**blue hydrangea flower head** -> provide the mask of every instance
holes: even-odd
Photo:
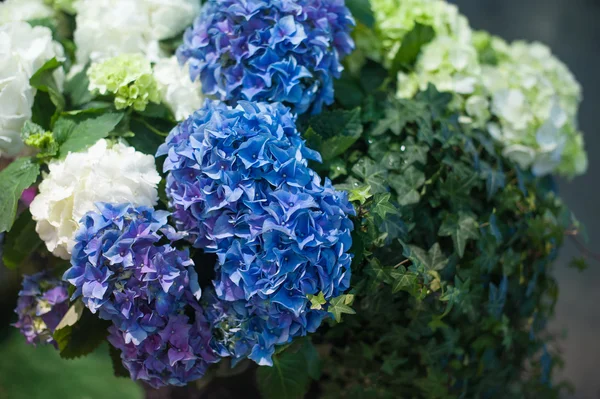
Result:
[[[205,93],[235,104],[238,100],[283,102],[299,114],[309,111],[319,114],[323,105],[333,103],[333,79],[339,78],[343,69],[340,60],[355,48],[350,32],[355,23],[343,0],[209,0],[203,7],[193,26],[185,32],[183,43],[176,52],[181,63],[189,62],[192,81],[200,78]]]
[[[187,250],[178,250],[170,243],[180,238],[167,223],[168,213],[145,207],[133,207],[127,204],[117,205],[98,203],[98,212],[88,212],[81,221],[81,227],[77,234],[71,260],[72,267],[65,272],[63,278],[75,286],[74,299],[81,296],[84,303],[93,313],[98,313],[101,318],[112,321],[123,334],[126,342],[139,345],[150,335],[166,325],[172,315],[182,313],[186,304],[195,303],[200,296],[200,290],[194,266]]]
[[[320,160],[320,155],[306,147],[295,126],[295,119],[288,109],[280,104],[240,102],[236,108],[211,101],[172,131],[157,155],[167,155],[164,167],[167,177],[167,193],[177,227],[192,238],[194,246],[217,254],[214,309],[209,311],[209,318],[221,331],[217,349],[222,356],[249,357],[261,364],[270,364],[275,345],[288,343],[295,337],[314,332],[326,315],[325,310],[311,309],[307,295],[323,294],[326,301],[341,294],[349,288],[351,256],[349,252],[353,225],[349,217],[355,213],[345,192],[337,192],[328,179],[323,184],[316,173],[308,167],[308,160]],[[239,329],[231,330],[233,325],[240,325]]]
[[[220,359],[211,348],[211,328],[201,309],[197,308],[193,320],[182,314],[169,316],[166,324],[157,329],[140,345],[136,345],[132,342],[127,342],[124,332],[114,325],[109,328],[109,342],[116,348],[121,350],[121,357],[123,364],[134,380],[143,380],[155,388],[167,385],[183,386],[191,381],[199,379],[204,375],[209,364],[216,362]]]
[[[20,291],[15,312],[18,316],[18,321],[14,324],[25,337],[29,344],[52,344],[57,346],[52,336],[54,331],[66,313],[69,307],[69,299],[68,295],[67,284],[51,276],[46,271],[29,276],[24,276],[22,290]]]

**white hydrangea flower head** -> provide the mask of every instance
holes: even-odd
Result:
[[[468,95],[475,93],[481,74],[481,68],[479,64],[477,50],[469,43],[462,43],[449,36],[439,36],[422,49],[413,72],[409,75],[400,72],[398,88],[398,95],[403,98],[410,98],[419,90],[425,90],[430,83],[434,84],[439,91]]]
[[[433,27],[437,36],[451,37],[458,43],[467,43],[471,41],[472,31],[466,17],[460,14],[456,5],[448,3],[444,0],[372,0],[371,4],[376,22],[376,31],[381,41],[383,62],[391,63],[402,43],[404,36],[412,30],[417,23]]]
[[[41,19],[53,16],[54,12],[52,8],[44,4],[44,0],[6,0],[0,3],[0,26],[9,22],[22,22],[37,19]]]
[[[33,219],[37,222],[36,231],[52,253],[64,259],[68,259],[74,244],[74,236],[79,226],[79,222],[86,213],[95,209],[94,204],[98,202],[119,203],[130,203],[135,206],[153,206],[157,204],[158,198],[157,186],[160,181],[153,156],[138,152],[133,148],[121,143],[112,144],[103,138],[86,151],[79,153],[70,153],[65,159],[53,161],[48,165],[49,170],[39,187],[39,193],[31,204],[30,209]]]
[[[532,168],[534,174],[541,176],[556,172],[571,177],[585,172],[587,165],[582,136],[577,127],[577,113],[581,97],[581,88],[572,74],[564,64],[553,55],[547,47],[539,43],[516,42],[505,47],[501,44],[501,39],[494,39],[494,46],[500,50],[496,59],[497,65],[482,65],[482,82],[484,89],[489,95],[491,106],[490,111],[498,120],[488,125],[488,130],[493,137],[504,145],[504,155],[512,159],[524,168]]]
[[[158,84],[161,96],[162,102],[168,106],[174,114],[176,119],[180,121],[184,120],[201,107],[204,100],[201,89],[200,81],[190,82],[189,76],[188,65],[182,67],[178,62],[175,56],[162,59],[154,66],[154,77]]]
[[[158,41],[172,37],[184,30],[186,26],[192,23],[200,8],[200,2],[196,0],[79,0],[75,5],[77,13],[76,21],[77,27],[74,34],[74,38],[77,49],[76,57],[79,64],[85,64],[90,60],[95,62],[125,53],[143,53],[150,61],[156,61],[162,56]]]
[[[0,26],[0,155],[14,156],[22,149],[23,145],[20,136],[21,129],[26,120],[31,119],[31,110],[35,96],[36,90],[30,86],[29,80],[37,70],[52,58],[62,59],[64,55],[63,49],[57,42],[53,41],[51,31],[45,27],[32,27],[26,22],[12,22]],[[64,82],[64,71],[60,68],[55,71],[54,77],[58,86],[61,90]]]

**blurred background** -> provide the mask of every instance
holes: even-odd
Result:
[[[597,133],[600,101],[600,0],[449,0],[459,6],[460,11],[467,16],[474,29],[484,29],[509,41],[520,39],[544,42],[571,69],[583,87],[584,99],[579,113],[580,126],[585,135],[586,147],[589,158],[589,168],[587,174],[572,181],[559,181],[561,196],[580,220],[586,225],[589,239],[585,246],[594,252],[600,252],[600,192],[600,137]],[[573,382],[577,390],[573,398],[582,399],[600,398],[600,312],[597,308],[600,304],[600,262],[590,260],[590,268],[583,273],[567,268],[569,259],[580,254],[580,250],[568,239],[554,270],[559,283],[560,293],[555,319],[551,325],[553,331],[567,334],[561,345],[567,366],[561,376]]]
[[[468,17],[473,28],[487,30],[508,40],[522,39],[540,41],[550,46],[555,54],[567,64],[577,77],[584,89],[584,99],[580,113],[580,124],[585,136],[590,164],[588,174],[571,181],[560,181],[560,194],[587,228],[589,239],[585,246],[592,251],[600,252],[600,205],[600,137],[595,131],[598,123],[595,119],[600,110],[600,0],[451,0]],[[111,363],[106,346],[87,358],[71,361],[61,360],[56,352],[49,347],[35,349],[26,345],[24,340],[16,334],[16,330],[3,325],[0,329],[0,399],[62,398],[67,399],[142,398],[142,389],[128,379],[117,379],[112,376]],[[591,268],[583,273],[567,268],[568,260],[580,254],[580,250],[572,241],[567,241],[555,270],[561,291],[555,319],[550,328],[555,332],[566,335],[561,345],[567,365],[560,376],[573,382],[577,390],[572,399],[600,399],[600,313],[597,308],[600,303],[600,262],[590,260]],[[0,320],[13,320],[12,310],[20,282],[16,276],[0,267],[0,291],[3,299],[0,303]]]

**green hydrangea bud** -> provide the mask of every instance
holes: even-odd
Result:
[[[143,111],[149,102],[160,103],[160,96],[158,86],[152,74],[152,70],[150,62],[143,56],[139,54],[123,54],[99,63],[92,64],[88,71],[88,76],[90,81],[89,90],[103,95],[109,93],[115,94],[114,104],[117,109],[123,109],[128,107],[132,107],[138,111]]]

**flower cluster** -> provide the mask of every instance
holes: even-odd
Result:
[[[77,47],[77,63],[83,65],[90,61],[98,61],[114,56],[127,53],[141,53],[154,62],[163,55],[159,45],[159,41],[173,37],[177,34],[186,26],[190,24],[198,13],[200,6],[198,0],[170,0],[166,1],[146,0],[78,0],[74,6],[77,12],[76,21],[77,27],[74,34],[74,40]]]
[[[131,106],[138,111],[143,111],[149,102],[160,103],[160,96],[157,83],[152,74],[152,68],[150,63],[142,54],[123,54],[98,63],[92,64],[87,73],[89,80],[89,90],[92,92],[98,92],[103,95],[110,92],[116,96],[114,101],[116,109],[123,109]]]
[[[418,24],[429,26],[433,28],[437,37],[445,37],[452,38],[455,42],[466,43],[471,40],[471,30],[467,19],[459,13],[457,6],[442,0],[371,0],[371,5],[376,19],[376,39],[366,44],[372,47],[365,51],[370,57],[389,65],[399,49],[405,36]]]
[[[176,120],[181,121],[187,118],[196,110],[202,106],[203,98],[200,81],[190,82],[188,65],[181,67],[175,57],[162,59],[157,62],[153,69],[154,76],[159,88],[162,102],[168,106],[175,116]]]
[[[44,3],[44,0],[6,0],[0,3],[0,25],[10,22],[25,22],[37,19],[41,19],[51,17],[54,11]]]
[[[484,89],[490,96],[491,112],[498,120],[488,124],[488,130],[492,136],[504,146],[504,155],[526,168],[531,167],[535,175],[542,176],[554,172],[570,177],[584,173],[587,168],[587,159],[584,149],[583,138],[577,127],[577,112],[581,97],[581,88],[567,67],[551,53],[547,47],[539,43],[516,42],[506,47],[509,53],[500,53],[497,65],[484,65],[482,73],[482,82]]]
[[[110,145],[105,139],[99,141],[85,152],[68,154],[65,159],[50,162],[48,171],[39,187],[39,192],[30,207],[33,219],[37,221],[36,230],[51,253],[68,260],[74,243],[74,236],[79,226],[80,219],[88,212],[94,210],[96,202],[119,203],[127,203],[143,206],[154,206],[158,200],[157,184],[161,181],[153,157],[139,152],[121,143]]]
[[[132,380],[143,380],[155,388],[167,385],[183,386],[192,381],[199,379],[204,375],[209,364],[216,363],[219,359],[211,347],[211,327],[200,309],[196,309],[194,322],[184,315],[171,315],[165,325],[154,332],[140,345],[136,345],[132,342],[127,343],[122,331],[113,326],[109,328],[108,340],[115,347],[121,350],[121,357],[123,364],[130,373]]]
[[[55,344],[52,335],[55,329],[65,315],[69,307],[67,284],[57,279],[53,278],[46,272],[42,272],[29,276],[24,276],[23,285],[22,289],[19,293],[19,297],[15,311],[18,316],[18,321],[14,324],[26,338],[29,344]]]
[[[178,237],[167,224],[168,213],[145,207],[135,208],[128,204],[116,205],[97,203],[98,212],[88,212],[81,221],[81,227],[76,236],[71,261],[72,267],[65,272],[64,278],[76,287],[73,298],[81,296],[84,304],[94,313],[99,312],[100,318],[112,321],[119,330],[123,331],[126,342],[138,345],[158,328],[164,326],[168,317],[179,312],[189,299],[200,298],[200,290],[192,262],[187,251],[176,250],[171,244],[160,245],[159,241],[164,238],[168,240]]]
[[[109,340],[116,347],[122,350],[122,360],[134,379],[142,379],[157,387],[165,384],[182,385],[203,375],[208,363],[218,360],[210,348],[210,330],[197,303],[201,293],[193,263],[187,250],[176,250],[171,242],[181,237],[167,224],[168,213],[145,207],[135,208],[128,204],[114,205],[98,203],[98,212],[89,212],[81,222],[71,260],[72,267],[65,272],[64,278],[76,287],[73,298],[81,296],[84,303],[93,313],[98,313],[100,318],[112,321]],[[196,310],[195,321],[191,322],[184,314],[188,308]]]
[[[178,228],[190,234],[196,246],[217,254],[218,258],[214,283],[217,299],[231,303],[219,305],[211,320],[220,325],[226,321],[222,336],[227,337],[233,332],[244,343],[233,345],[234,351],[224,350],[232,345],[221,341],[220,353],[238,358],[248,356],[260,364],[270,364],[275,345],[290,342],[293,338],[316,330],[326,315],[325,311],[312,310],[307,295],[323,294],[326,301],[341,294],[349,287],[351,257],[347,252],[351,245],[352,222],[347,216],[355,213],[345,193],[335,191],[328,179],[322,185],[319,177],[307,165],[307,159],[318,160],[320,155],[306,148],[295,126],[295,119],[286,107],[279,104],[240,102],[235,109],[219,103],[207,101],[205,106],[173,130],[157,155],[168,154],[164,167],[167,175],[167,192]],[[238,330],[236,324],[228,321],[232,317],[245,326]]]
[[[62,47],[52,39],[52,32],[47,27],[32,27],[26,22],[14,22],[0,25],[0,87],[0,156],[4,154],[11,156],[18,154],[23,147],[23,143],[20,137],[21,130],[25,122],[31,118],[36,90],[30,85],[29,80],[37,70],[52,58],[62,59],[64,53]],[[53,75],[58,88],[62,89],[64,78],[64,71],[59,67]],[[0,4],[0,15],[3,15],[4,4]]]
[[[192,81],[200,77],[204,92],[234,104],[239,100],[283,102],[299,114],[312,110],[313,114],[321,111],[322,106],[333,102],[333,79],[339,77],[343,68],[339,60],[352,51],[354,44],[349,33],[355,23],[343,0],[277,0],[273,1],[255,0],[246,1],[234,0],[210,0],[204,6],[193,27],[187,30],[184,36],[184,42],[177,52],[180,62],[189,61]]]

